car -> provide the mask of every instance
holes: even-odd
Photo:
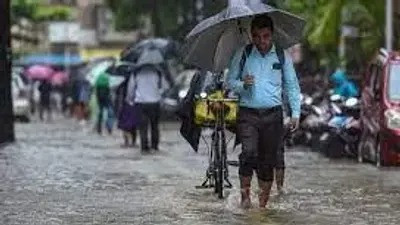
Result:
[[[29,92],[27,86],[24,82],[22,78],[17,74],[13,74],[12,79],[12,93],[13,107],[14,117],[19,120],[23,122],[29,122],[30,120],[30,113],[31,107],[29,97]]]
[[[178,75],[175,80],[174,85],[174,86],[167,90],[163,95],[163,97],[161,101],[161,109],[163,113],[164,117],[171,118],[171,117],[175,117],[175,115],[178,109],[179,104],[186,95],[190,87],[190,84],[192,79],[197,72],[198,74],[198,70],[185,70],[178,74]]]
[[[358,162],[371,161],[375,163],[377,167],[395,165],[400,165],[400,73],[400,52],[391,52],[381,49],[369,66],[366,74],[366,78],[362,89],[361,106],[361,128],[362,132],[358,149]]]

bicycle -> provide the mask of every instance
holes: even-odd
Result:
[[[236,121],[237,105],[238,99],[231,98],[231,99],[223,97],[223,91],[221,87],[214,96],[203,96],[199,104],[203,104],[203,108],[207,110],[208,119],[200,122],[201,126],[213,129],[211,140],[211,145],[209,153],[209,165],[206,172],[206,180],[201,185],[196,187],[200,189],[205,188],[214,188],[214,191],[220,199],[224,199],[224,188],[232,188],[233,186],[229,179],[229,174],[227,156],[227,152],[226,127],[233,125]],[[230,120],[226,118],[230,116]]]

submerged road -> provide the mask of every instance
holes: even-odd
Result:
[[[226,192],[227,198],[221,201],[209,190],[198,190],[194,187],[203,181],[207,164],[207,152],[204,146],[198,154],[194,153],[178,134],[178,124],[170,123],[163,124],[161,151],[144,155],[136,148],[125,149],[120,147],[121,139],[116,131],[113,136],[97,136],[89,126],[83,127],[70,120],[61,119],[56,122],[43,124],[36,122],[28,124],[17,124],[16,131],[18,142],[0,149],[0,225],[36,225],[114,224],[118,225],[133,224],[144,224],[231,225],[240,224],[353,225],[400,224],[400,169],[384,169],[380,170],[369,164],[361,164],[351,161],[331,161],[317,154],[298,149],[289,150],[286,155],[288,168],[287,172],[286,195],[278,197],[274,188],[273,195],[267,211],[260,211],[256,208],[246,211],[240,210],[237,168],[231,168],[231,180],[235,187]],[[257,184],[253,182],[253,200],[256,200]],[[236,159],[239,150],[230,154],[231,159]]]

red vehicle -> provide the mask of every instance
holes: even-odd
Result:
[[[400,52],[393,52],[389,53],[384,50],[380,50],[379,54],[374,59],[367,70],[365,82],[363,86],[361,104],[361,120],[362,132],[358,152],[358,162],[369,161],[375,162],[377,166],[387,166],[400,165]]]

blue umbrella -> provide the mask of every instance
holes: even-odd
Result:
[[[38,64],[55,65],[75,65],[83,63],[82,59],[81,59],[80,55],[76,54],[69,55],[61,54],[57,54],[49,53],[51,54],[41,53],[34,53],[36,54],[32,54],[22,57],[19,61],[18,59],[17,64],[28,65]]]

